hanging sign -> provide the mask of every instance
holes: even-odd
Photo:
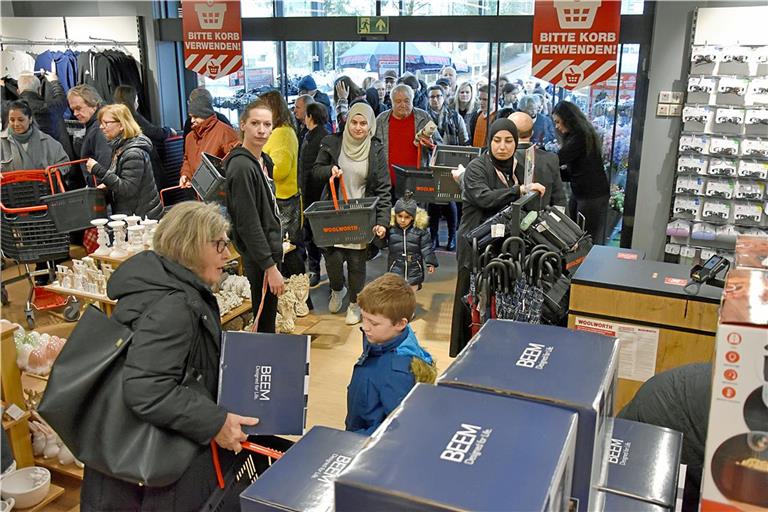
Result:
[[[242,68],[242,35],[240,5],[240,0],[182,0],[184,58],[185,68],[213,79],[224,77],[236,72]]]
[[[577,89],[607,80],[615,74],[619,47],[620,14],[621,0],[536,0],[533,31],[532,74],[536,77],[567,89]]]

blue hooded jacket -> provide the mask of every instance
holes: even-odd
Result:
[[[418,357],[429,365],[433,364],[432,356],[420,346],[412,329],[408,324],[401,334],[384,344],[371,344],[363,335],[363,353],[355,365],[347,394],[347,416],[345,422],[346,430],[363,434],[370,435],[399,404],[415,384],[415,378],[411,370],[412,357]]]

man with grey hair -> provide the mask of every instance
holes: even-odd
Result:
[[[18,79],[19,98],[27,102],[32,110],[33,116],[40,130],[61,143],[66,153],[73,159],[75,155],[64,124],[63,116],[68,106],[65,93],[56,73],[55,63],[52,63],[51,71],[40,70],[45,84],[44,92],[40,79],[30,72],[21,74]]]
[[[402,83],[395,86],[391,91],[392,109],[381,113],[376,119],[376,137],[380,139],[387,149],[387,158],[393,193],[394,193],[396,180],[393,165],[401,165],[413,167],[428,167],[429,155],[429,148],[433,147],[436,142],[442,142],[440,135],[436,130],[431,136],[426,135],[423,130],[431,120],[430,115],[424,110],[413,107],[414,91],[410,86]],[[419,162],[419,145],[422,145],[421,162]]]
[[[543,106],[539,97],[533,94],[526,94],[518,100],[518,110],[529,115],[534,120],[533,133],[530,141],[537,146],[543,148],[551,143],[556,141],[556,135],[553,120],[542,111]]]

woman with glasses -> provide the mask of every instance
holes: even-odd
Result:
[[[85,163],[87,171],[98,178],[110,194],[113,214],[135,215],[156,219],[160,217],[162,209],[154,177],[150,156],[152,145],[149,139],[144,135],[127,107],[121,104],[114,104],[103,107],[98,113],[99,127],[113,150],[111,164],[108,168],[91,158]]]
[[[220,281],[223,266],[232,258],[227,246],[229,225],[217,205],[188,201],[174,206],[159,224],[153,238],[153,250],[141,252],[121,265],[108,281],[108,296],[119,301],[111,318],[135,331],[125,361],[123,375],[123,396],[116,396],[141,420],[189,440],[199,447],[192,460],[178,460],[180,476],[176,482],[163,487],[150,487],[122,480],[108,473],[87,466],[83,478],[80,509],[86,511],[146,510],[181,511],[199,510],[217,487],[210,444],[213,439],[223,450],[217,450],[226,473],[247,437],[242,426],[256,424],[258,419],[236,415],[217,405],[215,398],[218,387],[221,331],[219,307],[211,288]],[[119,440],[121,432],[103,432]],[[185,379],[186,374],[194,375],[196,379]]]

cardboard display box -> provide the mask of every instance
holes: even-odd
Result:
[[[768,270],[768,236],[744,235],[739,235],[737,239],[735,251],[735,261],[737,267],[745,267],[762,270]]]
[[[334,492],[333,485],[336,478],[348,465],[368,440],[367,436],[320,426],[316,426],[309,431],[279,460],[274,464],[240,495],[241,512],[294,511],[330,512],[334,510]]]
[[[606,483],[600,486],[601,490],[662,506],[666,509],[674,509],[676,498],[679,468],[682,446],[682,434],[667,428],[616,418],[613,425],[613,434],[606,457],[608,468]]]
[[[701,510],[705,512],[713,511],[768,510],[768,272],[737,267],[727,275],[718,330],[703,478]]]
[[[242,428],[246,433],[262,435],[300,435],[304,433],[308,397],[310,342],[310,336],[236,331],[225,331],[222,336],[218,393],[217,403],[230,412],[241,415],[259,418],[258,425]]]
[[[523,400],[517,400],[450,387],[417,384],[401,404],[374,433],[370,442],[335,481],[335,505],[337,511],[388,510],[430,511],[509,510],[542,511],[568,511],[576,432],[576,415],[571,411]]]
[[[646,501],[638,500],[628,497],[601,491],[597,494],[600,494],[604,500],[604,512],[669,512],[666,508],[650,503]]]
[[[489,320],[480,330],[446,371],[438,380],[439,385],[454,386],[551,404],[577,412],[579,416],[573,487],[573,495],[577,502],[577,511],[600,510],[595,488],[605,480],[604,453],[611,434],[609,418],[612,414],[618,366],[618,340],[591,333],[550,326],[535,325],[504,320]]]

